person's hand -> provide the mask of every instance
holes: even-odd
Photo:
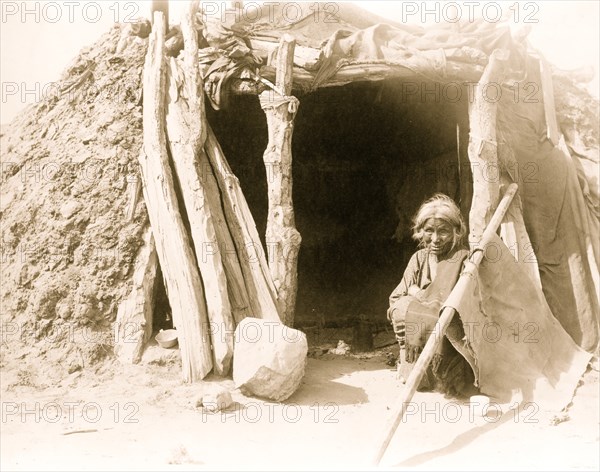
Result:
[[[420,287],[419,287],[416,285],[411,285],[408,289],[408,295],[415,296],[421,291]]]

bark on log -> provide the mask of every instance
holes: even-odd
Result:
[[[278,308],[283,323],[289,326],[293,326],[294,313],[297,291],[297,263],[301,237],[295,226],[295,220],[292,196],[292,143],[293,122],[298,104],[297,98],[290,97],[293,79],[292,75],[295,41],[290,35],[283,35],[277,57],[277,75],[276,88],[284,94],[283,98],[270,90],[261,93],[260,100],[267,119],[269,140],[263,158],[267,173],[268,195],[268,213],[266,235],[269,267],[276,289]]]
[[[158,265],[158,260],[153,236],[149,226],[145,231],[143,238],[144,242],[137,256],[132,281],[133,285],[129,296],[119,305],[115,330],[117,334],[114,350],[115,355],[123,364],[136,364],[140,362],[144,348],[152,333],[153,317],[153,293]]]
[[[166,118],[168,138],[176,176],[186,209],[198,266],[203,284],[203,294],[210,324],[214,371],[217,375],[226,376],[230,373],[233,357],[233,334],[235,329],[227,289],[227,282],[220,252],[207,253],[206,248],[218,242],[213,217],[213,208],[210,204],[208,192],[204,184],[202,168],[196,164],[196,155],[203,148],[206,132],[202,120],[204,112],[204,95],[197,65],[197,38],[192,22],[192,17],[188,11],[181,22],[185,45],[182,71],[176,59],[171,58],[169,62],[167,110]]]
[[[275,290],[267,264],[265,256],[255,224],[239,184],[239,180],[232,172],[226,160],[222,150],[212,130],[208,124],[207,129],[208,134],[205,149],[222,195],[224,212],[242,270],[251,308],[251,316],[258,318],[280,321],[279,315],[276,304]]]
[[[470,127],[468,153],[473,175],[473,193],[472,204],[469,216],[469,241],[472,246],[477,246],[498,202],[499,198],[500,168],[498,163],[496,129],[496,118],[497,98],[494,94],[499,86],[498,80],[508,53],[503,50],[495,50],[490,56],[489,62],[473,91],[474,95],[469,102],[469,121]]]
[[[140,153],[140,162],[144,184],[143,189],[149,217],[156,244],[157,254],[163,271],[174,323],[177,329],[182,359],[183,377],[185,381],[197,381],[202,379],[210,372],[212,365],[208,320],[202,292],[202,284],[189,238],[181,216],[167,152],[165,129],[165,94],[166,86],[164,36],[164,20],[161,13],[156,13],[152,32],[150,36],[144,69],[143,86],[143,119],[144,153]]]

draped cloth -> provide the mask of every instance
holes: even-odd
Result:
[[[486,256],[473,276],[461,275],[463,260],[438,265],[437,275],[432,283],[416,297],[406,296],[399,298],[389,309],[395,328],[402,323],[405,334],[407,359],[402,373],[409,371],[435,327],[439,314],[444,307],[453,307],[456,313],[418,390],[434,388],[448,393],[458,394],[466,388],[470,374],[481,392],[502,403],[534,402],[540,410],[555,412],[564,409],[571,401],[580,379],[588,365],[591,355],[577,345],[553,315],[541,290],[516,261],[500,237],[495,236],[485,252]],[[451,290],[456,284],[461,286],[462,290]]]
[[[473,355],[475,362],[475,371],[480,391],[500,402],[534,402],[541,410],[559,411],[569,404],[580,379],[587,367],[591,356],[577,345],[553,315],[541,290],[515,260],[510,251],[497,235],[489,245],[496,249],[488,251],[475,276],[461,278],[459,284],[465,281],[466,289],[459,293],[453,292],[443,305],[452,307],[459,313],[465,335],[464,344]]]
[[[440,309],[450,294],[459,277],[464,261],[468,254],[467,250],[459,250],[448,259],[438,262],[435,279],[430,283],[426,282],[423,290],[416,296],[407,295],[398,297],[393,297],[389,312],[396,333],[401,337],[400,342],[404,341],[405,357],[400,368],[405,379],[433,331],[439,318]],[[454,319],[446,334],[439,344],[431,364],[419,386],[419,390],[429,390],[434,389],[455,395],[460,395],[468,390],[476,381],[473,369],[474,360],[465,343],[464,331],[458,314]],[[417,269],[424,272],[426,257]],[[405,274],[404,279],[410,279],[413,274]],[[415,279],[424,280],[420,276],[424,274],[420,274]]]

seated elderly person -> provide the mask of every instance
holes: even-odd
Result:
[[[437,194],[421,205],[413,220],[413,237],[421,247],[411,258],[400,282],[389,298],[388,318],[392,324],[401,349],[397,366],[399,378],[406,379],[435,326],[439,316],[439,311],[458,279],[468,251],[464,245],[466,228],[458,207],[449,196]],[[457,313],[456,314],[420,384],[418,391],[437,390],[450,395],[459,396],[473,393],[474,374],[469,364],[455,347],[460,346],[465,347],[463,326]]]

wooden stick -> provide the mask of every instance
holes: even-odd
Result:
[[[255,224],[240,186],[238,178],[234,175],[210,126],[207,125],[207,140],[205,146],[205,150],[221,192],[224,212],[240,263],[251,307],[251,317],[280,321],[279,314],[276,303],[275,288],[268,267],[260,239]]]
[[[393,413],[383,432],[383,437],[374,459],[375,466],[379,464],[398,426],[402,420],[410,402],[446,331],[456,311],[451,307],[444,307],[434,329],[409,376],[405,388],[393,409]],[[517,185],[513,183],[508,188],[483,234],[478,250],[473,252],[450,296],[455,299],[462,297],[484,256],[483,250],[497,230],[517,190]]]
[[[185,41],[182,65],[174,58],[170,58],[168,66],[168,86],[166,119],[168,139],[175,171],[188,219],[198,268],[202,279],[202,286],[199,294],[204,300],[211,328],[211,338],[214,374],[225,376],[229,374],[233,360],[233,334],[235,328],[228,296],[227,281],[220,251],[206,251],[218,243],[214,214],[216,209],[220,210],[219,196],[209,195],[209,191],[206,187],[202,168],[197,165],[197,156],[203,149],[206,133],[206,120],[203,121],[204,107],[202,79],[197,66],[197,35],[192,22],[196,14],[193,10],[185,13],[181,21],[181,27]]]
[[[184,381],[200,381],[213,369],[208,320],[203,297],[202,283],[189,237],[182,218],[167,150],[165,126],[165,98],[166,82],[164,46],[165,39],[163,14],[158,12],[154,16],[154,25],[149,40],[143,75],[143,138],[144,152],[139,155],[143,181],[143,191],[158,257],[164,276],[175,325],[178,330]]]
[[[223,207],[225,206],[218,183],[206,152],[203,148],[197,154],[197,165],[202,171],[202,179],[206,190],[207,204],[211,209],[217,244],[207,244],[202,253],[204,257],[209,257],[216,252],[220,253],[227,281],[227,289],[234,322],[238,323],[243,319],[252,314],[250,299],[245,283],[240,260],[236,251],[232,236],[230,232]],[[208,126],[208,122],[204,121],[205,126]]]
[[[132,288],[127,298],[122,301],[118,308],[116,322],[116,331],[118,335],[115,341],[114,352],[118,359],[125,364],[136,364],[140,362],[144,348],[152,333],[153,315],[153,293],[158,266],[158,262],[154,239],[150,226],[144,231],[143,244],[136,257],[135,265],[132,278]]]

